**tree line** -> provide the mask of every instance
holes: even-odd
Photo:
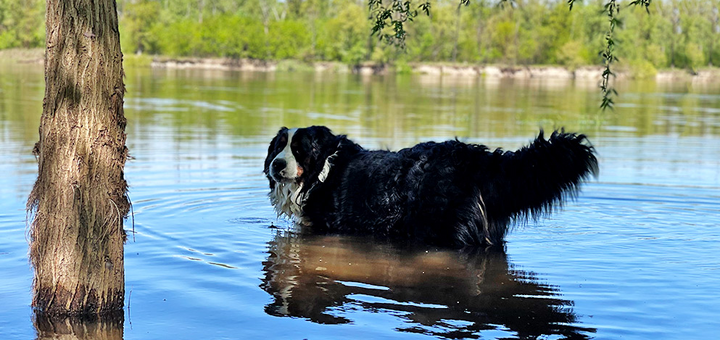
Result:
[[[352,64],[364,62],[448,62],[520,65],[556,64],[571,67],[601,64],[606,20],[602,14],[604,0],[575,1],[572,12],[564,1],[542,0],[519,0],[499,6],[497,0],[471,0],[463,7],[458,0],[438,0],[431,3],[430,15],[419,14],[406,28],[405,49],[379,42],[377,35],[371,36],[372,25],[367,0],[117,0],[122,46],[124,53],[175,56],[247,58],[270,60],[337,61]],[[622,6],[619,16],[621,27],[616,34],[617,53],[623,64],[649,70],[673,67],[693,69],[720,64],[720,27],[718,11],[720,0],[654,1],[647,14],[644,8]],[[44,0],[0,0],[0,49],[16,47],[41,47],[44,41]]]

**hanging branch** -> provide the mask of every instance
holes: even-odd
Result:
[[[602,73],[602,80],[600,86],[603,96],[600,107],[603,110],[608,109],[614,109],[614,103],[613,96],[617,96],[617,92],[610,84],[610,76],[616,77],[615,75],[611,70],[611,65],[618,60],[614,52],[615,47],[614,34],[615,28],[620,25],[620,21],[616,16],[619,12],[620,8],[616,0],[609,0],[607,4],[604,7],[604,11],[608,17],[609,21],[609,28],[605,36],[606,44],[605,49],[600,53],[604,60],[604,64],[605,68]]]
[[[605,37],[606,42],[605,49],[599,53],[603,57],[605,69],[603,71],[600,87],[603,96],[600,107],[602,110],[614,108],[614,101],[612,97],[618,95],[617,91],[610,86],[610,77],[615,75],[611,69],[611,65],[619,60],[614,52],[615,45],[614,34],[615,28],[621,24],[620,20],[616,17],[619,13],[620,7],[616,0],[609,0],[604,6],[604,12],[608,16],[609,27]],[[632,0],[628,6],[644,6],[646,11],[649,15],[649,6],[653,0]],[[570,9],[571,11],[576,0],[567,0]]]
[[[630,1],[629,6],[638,6],[645,7],[647,14],[650,14],[649,9],[650,3],[651,5],[652,0],[635,0],[631,2]]]
[[[413,10],[411,1],[391,0],[387,6],[383,3],[389,1],[377,0],[367,0],[372,22],[372,35],[378,34],[380,40],[404,48],[407,33],[404,29],[405,22],[412,21],[420,14],[423,13],[429,17],[432,4],[427,0],[422,0],[420,4]],[[515,0],[499,0],[498,6],[508,3],[513,7]],[[470,0],[459,0],[459,6],[469,6]],[[392,27],[392,33],[382,32],[387,26]]]
[[[497,7],[504,8],[505,5],[509,5],[511,8],[515,8],[517,6],[516,1],[517,0],[498,0]],[[469,0],[460,0],[462,4],[464,2],[470,3],[469,2]],[[571,0],[573,1],[575,0]]]
[[[604,6],[603,12],[606,14],[609,20],[609,27],[605,36],[606,44],[604,50],[599,53],[603,58],[604,69],[602,73],[602,79],[600,85],[602,96],[600,107],[602,110],[614,108],[614,102],[613,97],[618,95],[617,91],[610,86],[610,77],[616,77],[611,69],[611,65],[618,60],[614,52],[615,45],[614,34],[615,28],[620,25],[620,20],[616,17],[620,9],[619,5],[616,0],[609,0]],[[646,5],[646,10],[651,0],[636,0],[632,3],[641,3]],[[567,0],[569,9],[571,11],[576,0]]]
[[[372,35],[378,34],[380,40],[383,40],[390,44],[402,47],[405,47],[405,38],[407,34],[404,28],[404,24],[409,21],[413,21],[419,14],[419,10],[429,15],[431,6],[430,2],[426,1],[422,3],[415,9],[411,9],[411,1],[391,0],[389,6],[385,6],[382,0],[368,0],[369,9],[373,22],[372,31]],[[387,33],[382,31],[388,26],[392,27],[392,33]]]

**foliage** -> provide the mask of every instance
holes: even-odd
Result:
[[[141,53],[144,51],[151,51],[156,50],[155,46],[157,37],[151,29],[153,24],[159,19],[160,11],[160,5],[158,2],[146,1],[138,1],[140,2],[130,3],[125,6],[125,11],[123,21],[124,30],[121,35],[124,53]]]
[[[583,64],[585,60],[590,56],[586,48],[579,41],[573,40],[567,42],[560,47],[557,52],[555,57],[558,64],[566,66],[570,69],[574,69]]]
[[[605,68],[602,74],[602,78],[600,86],[603,96],[603,98],[600,106],[602,109],[613,108],[614,104],[612,97],[617,95],[617,92],[610,86],[610,77],[615,75],[611,69],[611,65],[618,60],[617,56],[615,54],[615,36],[614,38],[615,29],[621,23],[617,16],[620,10],[620,6],[616,0],[609,0],[604,6],[604,11],[608,18],[609,27],[605,37],[606,44],[604,49],[601,54]]]
[[[327,60],[340,61],[350,64],[356,64],[369,59],[368,52],[368,39],[369,25],[362,7],[351,2],[339,10],[338,14],[324,25],[323,36],[324,55]]]
[[[0,49],[15,48],[19,47],[26,48],[42,47],[45,39],[44,22],[44,18],[45,2],[38,0],[0,0]]]
[[[634,60],[630,62],[631,72],[631,76],[636,79],[650,79],[655,77],[657,73],[657,70],[650,61],[646,60]]]
[[[612,55],[611,74],[613,62],[632,68],[640,65],[647,70],[646,60],[655,70],[672,67],[690,69],[720,64],[720,28],[717,11],[720,0],[687,0],[649,1],[615,2],[613,13],[613,31],[608,41],[609,24],[607,0],[571,0],[572,11],[568,12],[569,5],[566,1],[514,0],[383,0],[261,0],[247,1],[225,0],[118,0],[123,51],[127,54],[270,59],[276,60],[333,61],[355,64],[370,61],[385,63],[435,62],[496,63],[512,65],[559,64],[572,68],[587,65],[604,65]],[[0,0],[0,48],[21,47],[41,47],[44,40],[43,2],[39,0]],[[385,41],[400,43],[400,37],[405,48],[399,49]],[[606,50],[611,40],[613,50]],[[400,11],[406,15],[391,14]]]
[[[126,67],[133,67],[137,68],[142,67],[150,67],[152,63],[153,59],[149,55],[141,54],[127,54],[123,56],[123,65]]]

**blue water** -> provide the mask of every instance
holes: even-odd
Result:
[[[407,338],[564,339],[714,339],[720,332],[720,108],[720,87],[687,84],[680,86],[622,86],[617,111],[601,113],[596,110],[597,89],[574,84],[454,82],[415,77],[362,78],[349,75],[249,74],[214,72],[128,70],[126,104],[128,143],[133,158],[125,167],[135,214],[126,221],[126,309],[123,329],[103,336],[112,339],[364,339]],[[268,142],[280,126],[300,126],[322,123],[370,148],[399,148],[422,140],[455,138],[511,149],[530,141],[540,125],[549,129],[560,126],[587,133],[599,152],[600,176],[586,185],[578,198],[556,214],[518,227],[508,236],[505,252],[402,249],[359,238],[298,236],[287,221],[277,219],[267,199],[267,182],[261,172]],[[30,152],[36,139],[42,100],[42,70],[4,67],[0,83],[0,339],[31,339],[37,337],[30,310],[32,271],[28,263],[24,205],[38,168]]]

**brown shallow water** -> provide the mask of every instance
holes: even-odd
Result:
[[[36,139],[43,94],[42,69],[36,66],[0,64],[0,307],[0,339],[54,338],[69,333],[78,338],[133,339],[212,339],[245,338],[290,339],[373,338],[706,339],[720,335],[717,318],[720,313],[720,121],[720,85],[634,83],[622,84],[615,112],[598,112],[598,92],[595,85],[533,80],[522,82],[406,76],[368,77],[309,73],[284,74],[128,69],[126,104],[128,143],[133,158],[125,169],[135,210],[134,232],[126,245],[126,310],[123,322],[95,325],[33,323],[30,301],[31,270],[27,260],[24,202],[36,174],[36,163],[30,151]],[[359,238],[300,236],[285,221],[276,219],[267,199],[267,183],[260,170],[268,142],[280,126],[302,126],[323,123],[368,147],[397,149],[421,141],[453,138],[511,149],[528,142],[541,126],[547,130],[562,126],[588,134],[600,154],[601,176],[585,186],[577,201],[567,204],[561,212],[516,228],[508,238],[504,251],[409,249]]]

